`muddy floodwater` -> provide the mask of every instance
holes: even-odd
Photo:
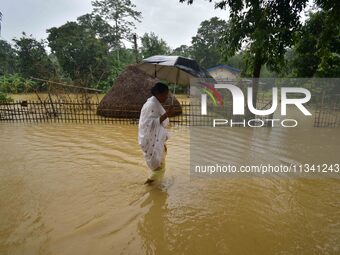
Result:
[[[142,185],[149,173],[137,142],[137,125],[114,125],[48,124],[0,123],[0,254],[61,254],[65,255],[90,254],[237,254],[340,254],[340,179],[322,178],[318,179],[278,178],[189,179],[189,129],[184,127],[170,129],[172,136],[168,143],[168,153],[166,161],[166,173],[162,182],[152,187]],[[248,129],[240,129],[231,133],[231,139],[237,142],[238,146],[225,152],[228,158],[240,158],[244,155],[250,155],[256,150],[261,149],[263,155],[273,153],[272,149],[261,145]],[[302,146],[281,146],[273,144],[275,155],[287,162],[298,153],[303,153]],[[287,140],[290,132],[283,132],[272,142]],[[339,158],[339,146],[330,151],[334,158]],[[339,129],[334,129],[322,139],[330,139]],[[319,152],[314,152],[313,158],[322,154],[322,147]],[[309,133],[308,139],[314,139]],[[289,141],[295,141],[291,136]],[[300,137],[299,142],[305,141]]]

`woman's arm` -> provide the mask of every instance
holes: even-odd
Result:
[[[172,115],[174,108],[173,106],[170,106],[168,110],[162,115],[160,117],[160,124],[167,118]]]
[[[161,116],[160,117],[160,123],[161,123],[168,117],[168,113],[166,112]]]

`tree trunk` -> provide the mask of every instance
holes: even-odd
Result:
[[[257,97],[259,81],[262,65],[262,60],[261,51],[257,51],[255,55],[255,59],[253,69],[253,79],[252,83],[253,89],[253,94],[252,99],[254,108],[256,108]]]
[[[119,20],[115,19],[115,28],[116,32],[115,30],[116,38],[115,37],[116,42],[117,56],[117,61],[119,64],[120,60],[120,56],[119,54],[120,46],[120,41],[118,37],[118,21]]]
[[[257,102],[258,87],[259,83],[259,79],[261,71],[262,65],[263,64],[262,61],[261,50],[260,50],[255,53],[255,57],[253,66],[252,79],[252,85],[253,89],[252,100],[254,108],[256,108]],[[255,115],[249,111],[249,109],[247,106],[247,113],[248,119],[254,119],[255,117]]]
[[[137,63],[139,62],[138,53],[137,37],[137,36],[135,33],[133,36],[134,46],[134,50],[136,62]]]

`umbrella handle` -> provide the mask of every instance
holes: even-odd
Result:
[[[173,106],[173,103],[175,95],[175,91],[176,87],[175,86],[178,84],[175,84],[173,92],[172,99],[172,103],[171,103]]]

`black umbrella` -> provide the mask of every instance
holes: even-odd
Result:
[[[175,84],[186,85],[190,85],[190,78],[212,78],[208,72],[199,66],[195,60],[188,58],[177,56],[169,56],[157,55],[144,59],[138,66],[139,68],[150,75],[158,78]],[[175,95],[175,89],[173,93]]]

